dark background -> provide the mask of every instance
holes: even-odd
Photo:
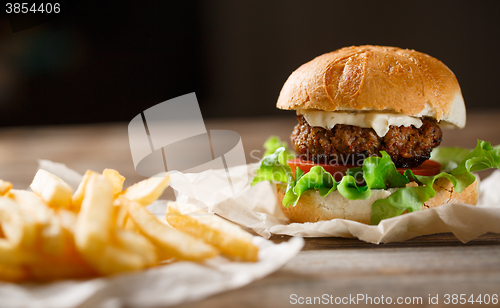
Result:
[[[21,21],[5,14],[0,16],[0,126],[129,121],[141,111],[168,99],[195,91],[204,117],[237,117],[290,115],[275,109],[275,103],[282,85],[290,73],[303,63],[319,55],[345,46],[369,44],[396,46],[425,52],[441,60],[453,70],[459,80],[469,112],[500,107],[498,99],[500,60],[500,1],[190,1],[139,1],[129,2],[65,1],[62,7],[63,14],[49,16],[48,22],[18,32]]]

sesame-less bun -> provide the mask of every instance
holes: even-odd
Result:
[[[283,200],[286,189],[286,185],[280,184],[276,184],[277,200],[283,213],[288,217],[291,222],[301,223],[314,222],[339,218],[352,220],[367,224],[370,224],[372,204],[377,200],[388,197],[398,189],[378,190],[373,190],[370,198],[366,200],[349,200],[343,197],[338,191],[334,191],[325,197],[321,197],[318,191],[312,189],[305,191],[298,201],[296,206],[291,206],[287,208],[281,205]],[[423,209],[425,209],[449,203],[460,203],[472,205],[476,205],[478,200],[478,181],[479,177],[476,174],[476,181],[460,193],[455,192],[450,181],[444,178],[438,179],[434,185],[436,196],[424,203]]]
[[[290,110],[301,109],[309,109],[329,111],[379,111],[400,113],[416,117],[428,116],[460,128],[464,128],[466,121],[465,106],[457,79],[451,70],[440,61],[428,55],[412,50],[389,47],[365,45],[343,48],[320,56],[304,64],[292,73],[282,88],[277,104],[278,108]]]

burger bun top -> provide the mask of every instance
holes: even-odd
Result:
[[[412,50],[390,47],[366,45],[347,47],[319,56],[301,66],[291,74],[281,90],[277,104],[277,108],[289,110],[306,109],[329,111],[366,112],[393,112],[415,117],[429,117],[462,129],[466,122],[466,109],[458,82],[452,71],[440,61],[426,54]]]

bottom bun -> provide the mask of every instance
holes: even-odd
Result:
[[[302,195],[295,206],[285,207],[281,205],[286,191],[286,185],[280,184],[276,184],[277,200],[284,215],[288,217],[291,222],[301,223],[312,222],[335,219],[345,219],[357,221],[362,223],[369,224],[371,219],[371,211],[372,205],[376,200],[389,197],[397,188],[385,190],[372,190],[370,198],[363,200],[350,200],[343,197],[338,191],[334,191],[325,197],[320,197],[318,190],[307,190]],[[460,193],[455,192],[452,184],[449,180],[442,178],[437,180],[434,185],[436,196],[424,203],[423,209],[425,209],[449,203],[459,203],[472,205],[476,205],[478,200],[478,181],[479,177],[476,174],[476,181]],[[407,185],[412,186],[417,184],[413,182]]]

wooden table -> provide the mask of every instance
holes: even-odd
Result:
[[[374,302],[390,296],[395,303],[398,297],[414,303],[406,306],[429,307],[429,297],[439,296],[439,306],[444,306],[445,294],[467,294],[467,300],[471,294],[500,294],[500,235],[488,234],[466,244],[461,244],[452,234],[439,234],[412,239],[407,242],[378,245],[368,244],[355,239],[329,238],[308,238],[302,252],[280,270],[263,279],[240,289],[219,294],[199,302],[187,303],[181,307],[285,307],[302,297],[332,296],[332,300],[360,296],[370,296]],[[61,162],[82,173],[87,169],[100,170],[104,168],[115,168],[127,177],[126,186],[143,178],[134,172],[128,143],[127,123],[80,126],[7,128],[0,129],[0,178],[12,181],[17,188],[27,188],[35,172],[38,158]],[[262,154],[261,145],[270,134],[275,134],[287,140],[296,121],[291,113],[288,118],[273,118],[226,120],[211,120],[206,123],[207,129],[226,129],[238,132],[242,137],[248,162],[255,162]],[[469,114],[468,125],[464,130],[445,131],[442,145],[452,146],[474,147],[477,138],[500,144],[500,112]],[[275,236],[271,239],[276,242],[286,241],[289,237]],[[173,199],[173,193],[170,189],[163,197]],[[360,306],[367,301],[359,301]],[[496,305],[483,305],[489,307]]]

